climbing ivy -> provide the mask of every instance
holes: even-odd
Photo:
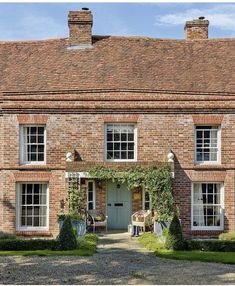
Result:
[[[173,212],[173,196],[172,179],[170,167],[167,164],[159,167],[146,167],[148,168],[137,166],[131,167],[124,170],[113,169],[102,166],[97,166],[89,170],[89,176],[95,178],[108,181],[109,180],[116,181],[120,183],[126,183],[130,190],[140,187],[144,189],[149,192],[152,200],[152,204],[153,208],[156,212],[159,220],[168,220],[172,218]]]

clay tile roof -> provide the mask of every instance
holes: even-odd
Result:
[[[166,40],[138,37],[108,37],[94,36],[92,48],[80,50],[67,50],[68,39],[59,39],[42,41],[0,42],[0,90],[5,91],[29,91],[85,89],[140,89],[213,92],[235,92],[235,39],[200,40],[196,41],[174,40]]]

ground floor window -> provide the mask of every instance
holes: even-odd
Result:
[[[19,183],[18,186],[18,209],[17,213],[18,227],[20,229],[27,229],[25,230],[34,229],[38,229],[42,228],[43,229],[48,228],[48,184],[42,183]]]
[[[95,186],[94,181],[88,181],[87,194],[87,209],[90,210],[95,209]]]
[[[194,183],[192,193],[192,229],[198,229],[219,230],[223,229],[223,185],[220,183]]]
[[[143,209],[146,210],[151,210],[152,208],[151,198],[149,192],[144,190],[143,191],[143,196],[142,194],[143,200]]]

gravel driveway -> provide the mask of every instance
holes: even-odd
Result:
[[[0,284],[235,284],[235,265],[229,265],[209,263],[179,261],[157,258],[150,252],[142,248],[138,243],[136,238],[130,238],[127,233],[111,233],[101,237],[98,249],[98,253],[92,257],[75,257],[77,256],[64,257],[0,257]]]

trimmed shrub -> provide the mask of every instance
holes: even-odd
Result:
[[[219,236],[219,240],[234,240],[235,242],[235,232],[228,232],[226,233],[221,233]]]
[[[185,242],[183,236],[181,225],[178,217],[175,215],[169,227],[169,229],[166,238],[165,245],[166,249],[178,250],[182,250],[185,249]]]
[[[60,250],[72,250],[77,248],[77,242],[72,225],[70,216],[66,216],[65,220],[64,221],[58,237],[58,241]]]
[[[11,251],[11,250],[15,251],[20,250],[24,251],[31,250],[29,251],[36,250],[57,250],[58,248],[58,243],[56,240],[36,239],[3,239],[5,240],[0,240],[0,250],[3,251]]]
[[[225,252],[235,252],[235,241],[221,240],[187,240],[187,249],[190,250],[212,251]]]
[[[3,239],[16,239],[16,236],[13,234],[5,232],[0,231],[0,240]]]

